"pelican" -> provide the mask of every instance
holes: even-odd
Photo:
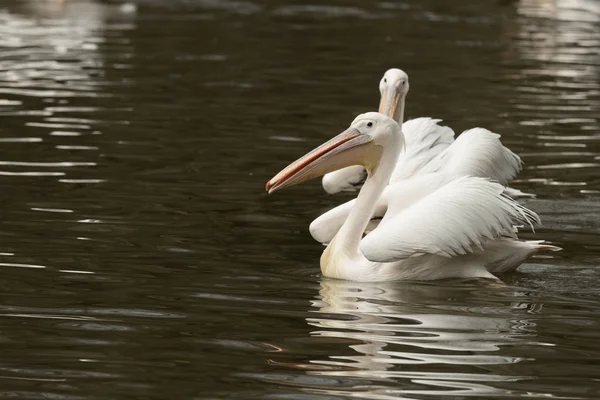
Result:
[[[559,250],[537,241],[517,241],[513,225],[531,225],[540,223],[538,216],[503,194],[503,186],[486,178],[468,176],[453,178],[441,173],[432,173],[418,180],[412,180],[408,188],[404,185],[391,185],[385,198],[387,210],[380,224],[363,238],[363,234],[394,171],[400,151],[404,145],[404,139],[400,126],[391,118],[379,113],[371,112],[357,116],[348,129],[289,165],[266,183],[266,190],[270,193],[351,165],[361,165],[367,172],[367,178],[342,226],[323,252],[320,261],[323,276],[354,281],[429,280],[455,277],[470,278],[478,277],[498,279],[491,273],[516,268],[530,255],[541,249]]]
[[[433,172],[439,172],[448,177],[473,176],[492,179],[504,186],[504,193],[512,197],[531,197],[532,195],[507,187],[509,181],[516,177],[522,166],[520,158],[501,143],[499,135],[483,128],[476,128],[465,131],[455,140],[452,129],[438,125],[439,120],[428,118],[418,118],[402,123],[404,117],[405,99],[409,89],[408,75],[400,69],[390,69],[384,74],[379,87],[381,95],[379,112],[392,118],[401,126],[405,139],[404,151],[398,148],[398,160],[390,178],[390,184],[398,183],[408,179],[427,175]],[[325,244],[331,240],[349,213],[354,203],[350,201],[328,211],[312,222],[310,230],[312,237]],[[361,186],[367,174],[361,165],[349,167],[324,175],[322,183],[328,193],[355,190]],[[372,221],[367,227],[367,232],[376,227],[386,210],[384,202],[380,201],[376,206]]]
[[[519,157],[500,143],[500,135],[483,128],[476,128],[465,131],[454,140],[454,132],[451,128],[437,124],[442,120],[427,118],[417,118],[403,123],[406,96],[409,90],[408,74],[396,68],[386,71],[379,84],[380,98],[379,112],[393,118],[401,127],[406,140],[405,151],[400,153],[396,167],[390,179],[391,184],[408,178],[438,171],[458,176],[470,175],[493,179],[505,186],[516,177],[522,167],[522,162]],[[360,187],[366,177],[366,173],[361,166],[352,166],[323,176],[322,184],[326,192],[332,194],[342,191],[353,191]],[[512,197],[532,197],[532,195],[507,187],[504,192]]]

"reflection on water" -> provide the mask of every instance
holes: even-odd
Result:
[[[550,294],[543,290],[534,290],[494,283],[446,281],[444,287],[434,283],[371,284],[322,279],[319,293],[313,301],[306,320],[310,328],[310,338],[301,340],[301,347],[290,337],[274,346],[277,350],[264,355],[273,369],[263,373],[247,373],[240,376],[281,386],[284,391],[275,398],[286,398],[294,387],[315,398],[348,397],[376,399],[483,398],[529,397],[536,398],[587,398],[596,391],[585,384],[595,373],[581,357],[585,354],[593,360],[598,354],[593,338],[583,333],[575,333],[587,324],[586,320],[598,310],[597,300],[588,301],[580,297],[575,301],[578,305],[572,310],[566,297]],[[567,335],[578,342],[573,349],[564,353],[569,346],[562,335]]]
[[[14,6],[0,14],[0,35],[4,49],[0,63],[0,97],[0,114],[7,125],[28,137],[2,138],[5,145],[4,155],[8,156],[25,143],[30,144],[28,151],[50,161],[29,162],[7,161],[0,162],[0,175],[30,177],[52,177],[62,183],[79,184],[100,183],[103,179],[90,177],[98,166],[98,153],[101,149],[95,137],[103,134],[102,129],[111,123],[126,123],[126,120],[108,121],[101,116],[111,109],[93,99],[114,97],[110,88],[128,82],[116,82],[106,78],[106,70],[114,68],[128,68],[127,59],[131,50],[125,37],[114,37],[113,32],[120,34],[134,27],[127,15],[117,23],[107,23],[108,19],[125,16],[120,10],[105,6],[94,1],[28,1]],[[118,50],[122,59],[119,64],[107,62],[104,52],[107,47]],[[95,161],[61,161],[65,159],[90,160]],[[24,116],[27,121],[19,127]]]
[[[599,269],[599,111],[600,97],[598,7],[594,1],[517,1],[511,2],[365,1],[154,0],[120,1],[70,0],[0,0],[0,204],[0,309],[2,356],[0,363],[0,397],[72,399],[259,398],[305,399],[360,398],[598,398]],[[377,106],[377,80],[388,67],[402,67],[412,76],[407,117],[430,116],[441,118],[458,132],[479,125],[501,133],[504,142],[523,157],[527,167],[513,186],[539,196],[526,204],[540,213],[546,225],[535,234],[566,248],[552,258],[534,258],[517,273],[501,277],[507,286],[478,281],[367,285],[321,279],[317,262],[322,249],[308,236],[307,224],[322,211],[346,198],[323,195],[318,181],[272,197],[264,193],[264,182],[278,169],[346,126],[353,116]]]
[[[308,323],[318,329],[310,333],[317,338],[336,338],[353,350],[351,355],[331,354],[325,359],[310,360],[314,364],[331,366],[331,369],[311,371],[315,375],[360,379],[376,382],[396,383],[399,388],[377,387],[363,390],[364,398],[394,398],[412,394],[468,396],[503,395],[516,394],[511,383],[531,377],[508,374],[503,366],[532,360],[523,357],[513,350],[516,346],[551,346],[552,344],[538,342],[534,315],[543,305],[528,300],[525,292],[509,294],[513,297],[523,296],[523,301],[518,303],[499,302],[491,298],[481,304],[485,297],[478,293],[482,286],[463,287],[450,285],[442,288],[424,284],[390,284],[376,285],[330,280],[322,280],[319,300],[313,302],[318,316],[306,319]],[[497,288],[495,283],[487,289],[509,295],[507,288]]]

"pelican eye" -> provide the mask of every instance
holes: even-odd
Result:
[[[367,125],[367,127],[372,127],[373,125],[373,123],[372,122],[368,122]]]
[[[387,83],[387,78],[384,78],[384,83]]]

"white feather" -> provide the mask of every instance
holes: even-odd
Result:
[[[444,172],[456,177],[463,176],[471,176],[491,178],[505,187],[510,180],[514,179],[522,168],[522,161],[517,155],[501,144],[500,135],[483,128],[474,128],[464,132],[445,150],[419,171],[423,174],[433,172]]]
[[[357,165],[344,168],[324,175],[322,181],[322,185],[325,191],[330,194],[334,194],[343,191],[356,191],[362,186],[367,176],[366,170],[361,165]]]
[[[509,187],[505,187],[504,191],[504,195],[505,194],[514,199],[519,198],[535,198],[536,196],[535,194],[524,192],[520,190]]]
[[[563,250],[559,247],[548,244],[541,240],[526,241],[522,241],[507,239],[488,241],[485,246],[485,250],[481,255],[484,259],[483,263],[486,265],[486,269],[492,273],[501,273],[511,271],[517,268],[525,259],[541,250],[556,251]]]
[[[387,212],[379,226],[360,241],[360,250],[368,260],[376,262],[393,262],[417,255],[432,254],[448,257],[467,254],[483,248],[485,242],[507,235],[513,235],[513,224],[539,224],[539,218],[534,212],[526,209],[507,196],[502,195],[503,186],[487,179],[474,177],[462,177],[449,182],[428,194],[425,184],[421,189],[422,197],[414,192],[408,196],[403,192],[405,185],[392,185],[388,195],[388,203]],[[438,179],[446,179],[442,174]]]
[[[348,215],[356,202],[355,198],[334,208],[326,212],[317,218],[310,224],[309,229],[311,236],[317,241],[323,244],[329,244],[346,220]]]
[[[442,120],[426,117],[422,117],[407,121],[401,125],[402,131],[405,137],[405,151],[399,155],[397,163],[389,182],[397,182],[415,176],[430,162],[451,145],[454,141],[454,131],[449,127],[437,125]]]

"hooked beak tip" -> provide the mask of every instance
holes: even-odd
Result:
[[[265,190],[269,193],[267,194],[271,194],[276,190],[275,185],[276,187],[276,181],[274,184],[273,179],[267,182],[265,186]]]

